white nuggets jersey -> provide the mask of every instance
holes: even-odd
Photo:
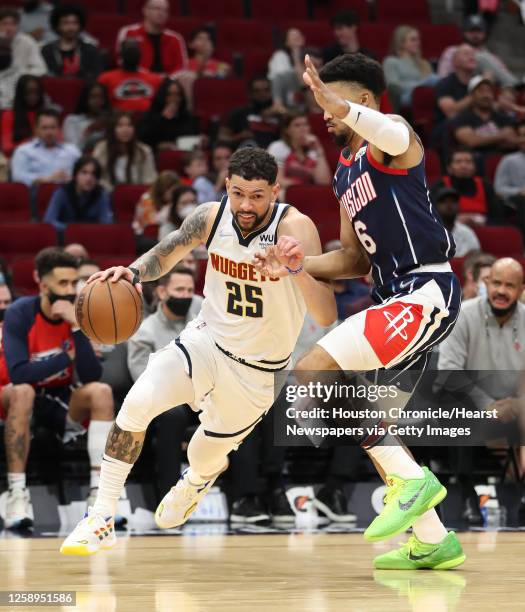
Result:
[[[278,225],[289,205],[285,204],[275,204],[270,219],[265,226],[243,237],[231,211],[229,200],[226,196],[222,201],[206,245],[209,257],[206,271],[203,302],[200,316],[205,321],[214,340],[219,347],[246,361],[257,362],[266,369],[282,369],[288,362],[303,324],[306,308],[302,295],[290,276],[274,279],[260,274],[252,264],[254,254],[276,243]]]

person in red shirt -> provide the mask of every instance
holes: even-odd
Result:
[[[193,54],[188,63],[188,69],[198,77],[206,77],[223,78],[229,76],[232,67],[227,63],[213,57],[215,46],[211,31],[205,26],[194,31],[191,36],[189,46]]]
[[[180,34],[165,27],[169,18],[169,0],[148,0],[143,7],[144,22],[122,27],[117,36],[117,51],[124,40],[133,39],[139,41],[141,52],[141,67],[156,73],[171,74],[178,71],[186,69],[188,60],[186,46],[183,38]]]
[[[98,82],[105,86],[108,92],[110,103],[113,109],[122,111],[139,112],[146,112],[149,108],[152,100],[163,78],[146,69],[139,67],[141,54],[139,44],[132,40],[127,40],[122,43],[120,51],[120,68],[102,73],[98,78]]]

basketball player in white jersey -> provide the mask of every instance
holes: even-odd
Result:
[[[72,555],[88,555],[116,544],[113,521],[117,501],[129,473],[140,453],[147,428],[152,419],[174,406],[190,404],[201,409],[199,426],[188,446],[188,468],[158,506],[155,516],[159,528],[172,528],[183,524],[228,465],[227,457],[254,428],[273,404],[275,374],[287,367],[307,310],[320,325],[328,326],[337,316],[333,292],[329,285],[315,279],[287,258],[289,277],[274,279],[260,274],[252,264],[255,253],[275,244],[277,252],[286,248],[289,240],[300,240],[309,255],[321,255],[320,239],[314,223],[292,206],[275,202],[280,188],[276,181],[277,167],[274,158],[261,148],[242,148],[231,157],[226,183],[228,195],[220,202],[202,204],[172,233],[128,268],[114,267],[91,276],[90,283],[97,279],[112,282],[125,277],[141,292],[140,281],[154,281],[171,270],[189,251],[205,242],[209,254],[204,291],[205,298],[200,315],[169,345],[151,356],[147,368],[130,390],[109,434],[102,462],[99,488],[95,504],[63,543],[61,553]]]

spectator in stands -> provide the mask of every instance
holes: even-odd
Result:
[[[190,39],[189,47],[193,54],[188,61],[188,70],[194,73],[197,78],[202,77],[224,78],[229,76],[231,71],[231,66],[227,63],[213,57],[215,49],[215,44],[212,32],[209,28],[202,27],[192,32]]]
[[[21,75],[19,71],[13,63],[12,51],[10,42],[5,38],[0,38],[0,111],[11,108],[13,104],[15,88],[18,81]]]
[[[19,145],[16,149],[12,159],[11,170],[13,181],[21,182],[29,186],[35,186],[41,183],[50,182],[62,183],[70,179],[74,163],[80,156],[79,150],[73,145],[59,142],[60,122],[59,112],[50,109],[37,110],[35,128],[35,138],[29,142]]]
[[[355,11],[351,10],[344,10],[337,13],[331,20],[331,25],[334,33],[335,43],[323,49],[323,63],[326,63],[338,56],[347,53],[362,53],[374,59],[375,55],[369,50],[360,46],[358,35],[359,17]]]
[[[392,103],[398,109],[402,106],[410,106],[413,90],[419,86],[434,86],[440,78],[433,71],[431,64],[422,56],[420,33],[416,28],[406,25],[401,25],[395,29],[391,43],[391,54],[385,58],[383,65],[386,82]]]
[[[82,244],[76,243],[70,243],[64,247],[64,252],[65,252],[71,255],[79,262],[84,260],[89,259],[89,254],[86,248]]]
[[[78,295],[87,282],[88,279],[94,274],[100,270],[100,266],[95,260],[91,259],[80,259],[78,263],[78,274],[77,291],[77,295]]]
[[[157,176],[153,154],[150,147],[137,139],[135,122],[132,113],[121,111],[116,114],[112,122],[108,128],[106,138],[98,143],[93,151],[93,155],[99,162],[102,168],[102,176],[101,183],[108,191],[112,191],[116,184],[151,184]]]
[[[45,105],[45,99],[43,86],[40,78],[29,75],[23,75],[17,82],[16,87],[13,108],[2,113],[1,120],[1,135],[2,149],[5,154],[10,156],[18,145],[30,139],[34,134],[36,115],[38,111],[43,109]]]
[[[279,183],[284,190],[291,185],[329,185],[332,179],[332,174],[325,155],[324,149],[318,138],[311,132],[308,118],[302,113],[295,111],[289,111],[283,118],[281,132],[281,139],[272,143],[268,148],[268,152],[274,156],[279,167],[278,178]]]
[[[173,193],[180,183],[179,176],[174,171],[168,170],[163,170],[158,176],[151,186],[141,197],[135,208],[134,220],[132,224],[135,234],[139,235],[143,234],[145,228],[149,225],[160,225],[166,222],[168,218],[172,203]]]
[[[485,44],[487,36],[485,24],[483,18],[478,15],[471,15],[465,19],[463,27],[463,38],[464,42],[472,46],[475,50],[477,69],[478,73],[490,73],[498,84],[507,87],[516,85],[517,81],[516,77],[512,74],[498,56],[489,51]],[[446,48],[443,52],[439,61],[438,70],[438,74],[442,77],[448,76],[454,69],[454,55],[457,49],[457,45],[453,45]]]
[[[226,195],[225,179],[226,179],[228,172],[228,167],[230,158],[234,151],[233,146],[229,142],[223,141],[217,141],[213,147],[211,156],[212,166],[211,178],[214,180],[216,193],[219,200]]]
[[[467,225],[457,220],[460,204],[460,195],[458,191],[452,187],[445,186],[433,191],[431,194],[432,199],[441,218],[445,226],[453,236],[456,247],[455,257],[463,257],[474,251],[480,251],[480,243],[474,231]]]
[[[98,82],[106,87],[112,108],[118,110],[145,112],[149,109],[152,100],[162,80],[160,76],[146,69],[139,67],[141,50],[136,40],[127,40],[122,43],[119,54],[120,60],[120,67],[113,70],[106,71],[99,75]]]
[[[139,129],[141,139],[155,150],[159,151],[163,150],[176,149],[176,142],[178,137],[199,134],[199,120],[188,110],[186,97],[183,87],[176,79],[165,79],[160,86],[151,102],[148,112],[142,118]]]
[[[500,162],[496,170],[494,186],[497,194],[502,198],[508,200],[518,207],[525,209],[525,120],[516,126],[519,146],[519,150],[504,157]]]
[[[488,220],[497,222],[503,215],[501,203],[495,194],[492,185],[487,181],[476,175],[476,167],[473,154],[468,148],[458,148],[451,153],[447,167],[447,174],[432,186],[433,190],[445,187],[452,187],[458,191],[460,195],[458,219],[470,225],[484,225]]]
[[[446,119],[451,119],[464,110],[470,108],[472,102],[472,98],[468,92],[468,85],[476,71],[476,62],[474,48],[465,43],[456,48],[453,58],[453,72],[439,81],[436,86],[435,91],[436,104],[435,119],[435,128],[439,130],[443,128],[442,122]]]
[[[64,140],[76,146],[81,150],[92,149],[105,135],[111,116],[111,109],[107,89],[99,83],[86,84],[80,95],[75,112],[66,116],[63,126]]]
[[[42,75],[46,73],[46,66],[41,54],[38,46],[34,39],[30,36],[19,31],[20,16],[17,10],[11,7],[0,8],[0,37],[7,39],[11,46],[13,66],[17,69],[20,74],[30,74],[38,76]]]
[[[159,279],[155,291],[157,295],[158,303],[156,311],[144,320],[139,329],[128,342],[128,366],[134,382],[145,369],[151,354],[163,348],[179,335],[189,321],[193,320],[199,313],[203,299],[195,293],[195,285],[192,272],[179,264],[170,272]],[[185,439],[185,431],[188,425],[199,422],[196,415],[188,406],[178,406],[156,418],[156,460],[158,491],[161,498],[177,481],[181,472],[182,444]]]
[[[180,34],[165,27],[169,19],[169,0],[148,0],[144,5],[143,12],[144,20],[142,24],[137,23],[121,28],[117,37],[117,50],[124,40],[133,39],[139,41],[141,54],[140,66],[152,72],[170,75],[176,72],[187,68],[188,61],[186,47],[184,40]]]
[[[20,16],[20,31],[30,35],[39,43],[42,44],[48,41],[52,34],[50,28],[50,18],[53,8],[53,4],[42,0],[24,0]]]
[[[98,488],[101,461],[105,444],[114,416],[113,398],[111,388],[98,382],[102,369],[88,339],[78,328],[73,304],[76,297],[77,261],[61,249],[53,247],[42,250],[36,257],[35,265],[39,280],[40,295],[18,299],[6,312],[3,342],[6,362],[11,382],[16,385],[27,385],[27,395],[35,400],[26,402],[23,409],[9,410],[6,431],[6,449],[9,491],[6,511],[8,527],[30,526],[29,507],[29,493],[26,488],[25,472],[30,440],[30,419],[34,409],[34,421],[50,426],[62,436],[66,430],[85,431],[82,423],[90,419],[87,431],[87,445],[91,469],[91,494]],[[80,384],[74,386],[74,370]]]
[[[470,108],[463,111],[452,120],[451,125],[456,140],[460,145],[470,148],[480,155],[517,148],[518,143],[512,120],[496,110],[494,88],[492,81],[480,75],[472,78],[469,83],[468,90],[472,100]]]
[[[56,40],[45,45],[42,49],[42,55],[47,65],[49,75],[57,76],[74,77],[86,79],[94,79],[103,69],[102,58],[97,47],[82,40],[80,34],[85,27],[86,21],[85,13],[81,6],[75,5],[64,5],[53,8],[50,19],[51,27],[58,36]]]
[[[179,228],[185,218],[194,211],[198,204],[196,190],[188,186],[179,186],[174,190],[172,198],[172,204],[167,221],[160,226],[159,231],[159,241],[173,231]]]
[[[269,61],[268,68],[268,78],[271,82],[273,99],[279,103],[288,106],[293,106],[297,103],[296,96],[297,92],[301,90],[303,85],[302,75],[304,71],[305,42],[305,38],[302,32],[296,28],[289,28],[286,33],[283,47],[275,51]]]
[[[468,396],[478,410],[495,410],[499,420],[489,423],[495,439],[501,437],[497,432],[501,424],[515,420],[521,409],[520,402],[517,398],[521,374],[523,370],[523,348],[525,344],[525,306],[519,302],[523,287],[523,268],[515,259],[503,258],[493,264],[486,284],[487,294],[464,303],[455,326],[451,333],[439,346],[438,370],[504,371],[506,375],[496,376],[488,374],[469,386]],[[474,469],[472,446],[453,447],[453,473],[458,477],[463,499],[463,517],[469,524],[478,525],[482,523],[477,496],[474,491],[472,476]],[[446,374],[439,378],[439,384],[447,388]]]
[[[323,114],[323,109],[318,104],[312,91],[309,87],[303,84],[300,95],[300,101],[296,106],[306,114]],[[318,71],[323,67],[323,59],[321,50],[316,47],[305,47],[305,54],[308,54],[312,62]],[[383,108],[380,109],[383,113]]]
[[[186,179],[182,180],[190,185],[195,191],[197,195],[197,203],[200,204],[206,202],[215,201],[217,197],[214,184],[208,177],[209,173],[209,167],[207,155],[202,150],[196,150],[186,154],[183,163],[183,169]]]
[[[99,162],[94,157],[84,156],[77,160],[73,168],[73,175],[71,181],[59,188],[53,193],[44,216],[43,222],[53,224],[58,231],[62,231],[71,223],[96,223],[107,224],[113,222],[113,214],[108,194],[100,184],[101,170]]]
[[[486,282],[490,274],[491,268],[496,259],[493,255],[481,252],[477,252],[467,256],[464,262],[462,271],[463,275],[462,297],[463,301],[477,297],[486,296]]]
[[[278,137],[280,117],[286,112],[285,107],[273,100],[270,81],[264,77],[254,77],[249,84],[249,92],[250,102],[248,106],[234,109],[229,117],[227,129],[224,130],[223,139],[231,140],[242,146],[248,144],[266,148]]]

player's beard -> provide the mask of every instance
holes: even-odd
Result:
[[[261,225],[268,213],[269,206],[262,215],[257,215],[255,212],[255,217],[252,223],[248,226],[244,225],[239,219],[240,211],[236,212],[234,216],[237,224],[241,231],[246,233],[251,232]]]

